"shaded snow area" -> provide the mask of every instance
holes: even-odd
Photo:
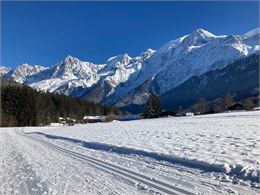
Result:
[[[259,194],[260,156],[260,127],[260,111],[240,112],[188,117],[176,117],[130,121],[111,123],[100,123],[70,126],[11,128],[0,128],[0,154],[1,158],[0,171],[0,194],[142,194]]]

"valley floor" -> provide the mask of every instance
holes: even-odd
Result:
[[[188,117],[172,117],[160,119],[140,120],[134,121],[90,124],[67,127],[37,127],[15,128],[0,128],[0,194],[152,194],[156,193],[163,194],[259,194],[260,160],[260,111],[240,112]]]

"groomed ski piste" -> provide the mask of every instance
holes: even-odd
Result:
[[[71,126],[0,128],[0,194],[260,194],[260,178],[260,111],[237,112],[185,117],[172,117],[156,119],[148,119],[132,121],[88,124]]]

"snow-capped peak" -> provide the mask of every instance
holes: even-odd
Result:
[[[200,28],[201,29],[195,29],[197,30],[193,31],[191,35],[199,36],[203,38],[210,37],[210,38],[217,37],[215,35],[205,30]]]
[[[68,55],[63,61],[64,64],[74,64],[79,62],[81,61],[77,58],[70,55]]]
[[[38,65],[31,65],[27,63],[23,64],[22,64],[18,66],[15,70],[15,72],[19,72],[23,73],[26,72],[30,74],[34,74],[46,69],[48,68]]]
[[[192,45],[200,45],[212,40],[216,39],[218,37],[213,34],[203,29],[197,29],[190,34],[183,37],[182,36],[183,42],[185,47]]]
[[[131,59],[131,58],[126,52],[123,56],[123,59]]]
[[[7,67],[3,66],[0,66],[0,76],[2,76],[6,74],[11,71],[11,69]]]
[[[121,55],[114,56],[110,58],[106,61],[107,67],[119,65],[117,64],[128,64],[132,58],[126,53],[125,54],[121,54]]]
[[[8,77],[9,77],[16,81],[17,82],[22,83],[26,80],[28,76],[31,76],[36,74],[44,70],[48,69],[48,68],[38,65],[33,65],[35,66],[25,63],[20,65],[14,70],[13,70],[8,73]]]
[[[157,50],[154,50],[150,48],[149,47],[146,51],[146,53],[151,53],[151,54],[155,52]]]
[[[104,102],[114,104],[132,91],[135,93],[135,89],[143,84],[148,87],[147,82],[154,81],[150,84],[156,83],[156,89],[160,95],[176,87],[193,76],[199,76],[209,71],[223,68],[231,62],[240,58],[245,57],[260,50],[259,37],[254,35],[259,34],[259,27],[243,35],[229,35],[217,36],[203,29],[197,29],[191,33],[174,40],[169,41],[156,51],[148,49],[138,56],[132,58],[126,53],[111,57],[103,64],[98,65],[90,62],[84,62],[70,55],[65,58],[59,63],[47,70],[31,77],[26,80],[26,75],[31,75],[30,70],[30,65],[26,64],[21,66],[24,70],[21,78],[21,82],[26,81],[26,83],[35,88],[46,91],[63,93],[82,97],[92,101],[100,101],[104,98]],[[8,75],[14,74],[12,70]],[[144,91],[149,89],[145,87]],[[137,101],[140,102],[137,97]]]
[[[255,35],[260,34],[260,27],[258,27],[244,34],[245,37],[250,37]]]
[[[26,69],[34,67],[28,64],[29,63],[25,63],[20,65],[15,69]]]
[[[152,54],[157,50],[154,50],[150,48],[149,47],[146,51],[141,53],[141,56],[145,59],[150,58],[148,57],[152,56]]]
[[[87,78],[94,72],[95,72],[99,69],[98,65],[88,62],[84,62],[75,57],[68,55],[65,59],[55,66],[54,66],[51,78],[60,78],[69,80],[73,79],[86,77]]]

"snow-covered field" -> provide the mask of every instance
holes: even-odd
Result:
[[[251,111],[188,117],[176,117],[120,122],[88,124],[69,127],[60,126],[50,127],[2,128],[0,132],[1,143],[0,148],[1,163],[0,168],[0,194],[19,192],[26,193],[37,192],[51,194],[70,194],[75,193],[106,194],[110,193],[117,194],[167,193],[169,189],[178,194],[200,193],[205,194],[260,194],[259,180],[260,174],[260,111]],[[82,159],[77,154],[88,156]],[[90,157],[94,157],[94,161],[86,160]],[[79,153],[71,155],[71,151]],[[148,177],[147,182],[142,179]]]

